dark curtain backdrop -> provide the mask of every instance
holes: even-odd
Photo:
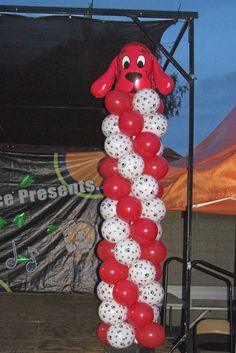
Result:
[[[99,262],[95,252],[96,243],[100,240],[98,228],[102,220],[99,216],[98,207],[103,197],[97,177],[97,154],[86,152],[72,154],[62,153],[53,153],[41,154],[13,152],[0,152],[0,292],[4,290],[19,291],[68,292],[93,292],[97,279],[97,270]]]
[[[89,147],[101,147],[103,143],[103,137],[100,130],[102,120],[107,113],[103,107],[103,100],[92,97],[89,90],[92,82],[103,73],[113,58],[124,44],[134,41],[144,42],[152,50],[154,49],[147,37],[134,22],[105,21],[79,17],[60,16],[40,17],[34,18],[15,15],[1,15],[0,20],[0,96],[1,142],[10,143],[41,145],[55,145]],[[174,21],[145,21],[144,24],[147,32],[157,44],[165,31]]]

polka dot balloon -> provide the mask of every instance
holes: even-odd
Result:
[[[142,201],[147,201],[153,199],[156,195],[158,191],[158,183],[155,179],[155,178],[149,175],[145,174],[143,174],[134,180],[131,188],[133,195]]]
[[[133,104],[134,110],[140,113],[140,114],[147,115],[151,113],[154,113],[158,108],[160,104],[160,98],[156,91],[152,89],[141,89],[134,95],[133,100]]]
[[[110,199],[111,198],[106,198],[101,202],[100,207],[100,212],[103,219],[106,219],[111,218],[116,216],[116,208],[118,201]]]
[[[159,305],[162,303],[164,296],[164,291],[162,285],[158,282],[154,281],[153,283],[150,283],[144,286],[142,286],[139,288],[140,292],[139,297],[139,301],[142,301],[150,305]]]
[[[139,260],[129,268],[129,275],[131,280],[138,285],[144,285],[149,284],[154,281],[156,274],[155,266],[150,262],[147,260]]]
[[[158,150],[157,155],[161,155],[162,156],[164,152],[164,146],[162,142],[161,141],[159,152]]]
[[[157,223],[158,231],[157,235],[155,240],[160,240],[162,236],[162,227],[161,223]]]
[[[115,158],[119,158],[123,156],[125,154],[132,151],[132,139],[124,134],[117,133],[111,135],[106,138],[104,145],[105,152],[111,157]]]
[[[152,114],[144,116],[144,126],[143,131],[149,131],[155,133],[157,136],[161,138],[163,136],[164,136],[167,131],[168,126],[168,122],[167,120],[162,114],[158,113],[152,113]]]
[[[164,203],[161,199],[157,198],[154,198],[154,199],[147,201],[143,201],[142,204],[142,213],[141,217],[145,218],[149,218],[155,222],[160,222],[165,216],[166,212],[166,208]]]
[[[101,229],[101,233],[104,238],[110,242],[115,243],[119,242],[121,240],[128,238],[130,229],[129,225],[127,222],[123,221],[117,217],[112,217],[114,218],[109,218],[105,220],[102,224]]]
[[[107,339],[110,345],[115,348],[126,348],[128,347],[134,342],[135,334],[133,327],[130,324],[126,323],[122,323],[118,324],[112,325],[110,326],[107,332]]]
[[[118,170],[119,173],[124,177],[129,179],[133,179],[139,176],[143,173],[144,167],[144,161],[142,157],[135,153],[128,153],[119,158],[117,166]]]
[[[158,322],[159,320],[160,314],[160,310],[158,306],[157,305],[153,305],[152,307],[154,315],[154,319],[153,320],[154,322]]]
[[[125,321],[127,316],[127,309],[126,307],[119,304],[116,301],[112,300],[107,300],[109,301],[104,301],[99,305],[98,314],[101,320],[107,324],[113,324]]]
[[[111,135],[112,134],[119,133],[120,131],[118,124],[119,116],[114,114],[111,114],[106,117],[105,118],[102,123],[102,130],[103,134],[107,137]]]
[[[139,244],[135,241],[131,239],[126,239],[119,242],[115,245],[114,251],[114,255],[117,261],[125,265],[130,266],[133,264],[140,258],[141,254],[141,250]]]
[[[107,282],[101,281],[98,285],[96,291],[98,298],[102,301],[112,300],[113,298],[112,293],[114,285],[106,283]]]

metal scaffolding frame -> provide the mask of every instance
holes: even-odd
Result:
[[[189,86],[189,105],[188,128],[188,163],[187,168],[188,172],[187,183],[187,205],[185,221],[184,239],[183,254],[184,252],[183,265],[183,271],[184,275],[183,282],[183,296],[184,300],[183,313],[183,335],[170,351],[169,353],[173,352],[181,344],[185,352],[190,352],[190,291],[191,287],[192,249],[192,200],[193,178],[193,158],[194,136],[194,82],[195,78],[194,69],[194,20],[198,18],[198,12],[168,11],[151,11],[147,10],[113,9],[92,8],[58,7],[22,6],[13,5],[11,6],[0,6],[0,13],[19,14],[38,14],[76,16],[99,16],[124,17],[132,19],[148,37],[152,43],[153,39],[145,32],[145,28],[139,18],[146,19],[167,19],[184,20],[184,23],[175,41],[173,46],[169,52],[165,49],[161,43],[155,43],[157,47],[167,59],[163,67],[165,70],[170,62],[185,79]],[[189,73],[175,60],[173,56],[186,31],[188,29],[189,57]]]

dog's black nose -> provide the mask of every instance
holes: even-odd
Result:
[[[129,81],[134,82],[137,80],[139,80],[142,76],[142,74],[135,72],[129,72],[131,73],[127,73],[125,76]]]

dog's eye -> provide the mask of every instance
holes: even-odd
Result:
[[[130,60],[128,56],[124,56],[124,58],[122,60],[122,65],[124,69],[127,69],[130,65]]]
[[[137,59],[137,66],[140,68],[144,67],[145,63],[145,59],[143,55],[140,55]]]

